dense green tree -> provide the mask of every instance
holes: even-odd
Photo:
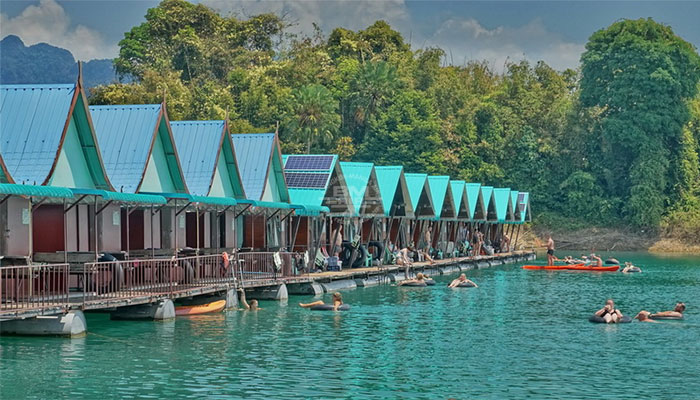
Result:
[[[687,101],[697,94],[697,84],[700,79],[700,58],[692,46],[674,34],[670,27],[659,24],[650,19],[620,21],[592,35],[582,56],[581,100],[584,105],[600,107],[602,112],[601,140],[603,144],[601,162],[607,166],[605,181],[609,192],[626,199],[625,212],[631,222],[640,226],[655,226],[659,221],[666,205],[670,171],[668,160],[678,154],[682,128],[689,118]]]
[[[644,227],[657,227],[699,238],[692,230],[700,226],[700,99],[697,94],[700,66],[698,52],[666,27],[650,20],[620,21],[592,35],[582,57],[582,70],[556,71],[545,63],[514,62],[497,72],[486,62],[471,62],[463,66],[445,64],[445,52],[438,48],[413,50],[402,35],[382,20],[356,31],[336,27],[327,37],[317,27],[310,36],[288,34],[282,17],[266,14],[243,19],[221,15],[206,6],[179,0],[166,0],[148,11],[144,22],[125,33],[115,65],[120,74],[132,76],[134,81],[93,88],[91,102],[98,104],[161,102],[165,94],[171,119],[218,119],[228,115],[232,132],[269,132],[279,127],[283,153],[336,153],[344,160],[370,161],[379,164],[402,164],[410,171],[433,173],[531,192],[535,216],[592,224],[613,220]]]
[[[324,146],[333,143],[340,124],[340,119],[337,113],[337,103],[329,90],[320,85],[313,84],[301,87],[292,93],[292,106],[284,125],[284,133],[290,137],[306,142],[307,155],[311,153],[312,147],[317,141]]]

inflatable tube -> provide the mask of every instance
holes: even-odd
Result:
[[[683,320],[683,316],[679,317],[673,316],[656,316],[650,315],[649,318],[653,320]]]
[[[426,287],[428,286],[426,282],[410,282],[408,283],[403,284],[400,286],[413,287]]]
[[[432,279],[424,279],[425,284],[428,286],[434,286],[436,284],[434,280]]]
[[[472,282],[463,282],[454,287],[461,288],[465,288],[476,287],[474,283]],[[448,285],[449,287],[449,284]]]
[[[616,258],[612,258],[612,257],[605,260],[604,263],[608,265],[619,265],[620,263]]]
[[[321,305],[317,305],[309,308],[312,310],[323,311],[333,311],[334,307],[333,305],[329,304],[325,304]],[[338,311],[346,311],[350,310],[350,306],[347,304],[341,304],[343,305],[339,306]]]
[[[594,315],[589,318],[589,322],[596,323],[606,323],[605,319],[601,317]],[[624,315],[618,323],[628,323],[632,322],[632,318],[628,316]]]
[[[630,273],[640,273],[642,272],[640,268],[635,266],[630,268],[626,271],[623,272]]]

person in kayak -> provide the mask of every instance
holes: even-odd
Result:
[[[240,295],[240,302],[245,310],[250,311],[257,311],[262,309],[259,306],[258,302],[256,299],[252,299],[249,304],[248,301],[247,303],[245,292],[243,288],[239,288],[238,291]]]
[[[338,292],[334,292],[332,296],[333,302],[333,311],[338,311],[338,308],[343,305],[342,295]],[[325,303],[321,300],[310,303],[299,303],[299,306],[305,308],[312,308],[310,307],[325,305]]]
[[[590,256],[591,261],[592,259],[592,265],[590,266],[597,267],[602,267],[603,265],[603,261],[600,257],[593,253]]]
[[[683,318],[683,312],[685,311],[686,307],[686,305],[682,302],[678,302],[675,307],[673,311],[665,311],[656,313],[649,315],[653,318],[654,317],[669,318]]]
[[[645,310],[641,310],[634,318],[640,321],[641,322],[647,322],[656,323],[659,321],[656,321],[650,318],[651,313]]]
[[[422,273],[418,273],[414,279],[411,279],[400,282],[397,286],[400,286],[408,284],[417,283],[425,283],[425,275]]]
[[[552,234],[548,235],[547,247],[547,251],[548,265],[550,266],[554,265],[554,260],[555,262],[556,258],[554,254],[555,246],[554,240],[553,240],[551,235]]]
[[[462,273],[459,277],[453,280],[448,286],[450,288],[454,288],[463,283],[470,283],[474,285],[474,287],[478,287],[478,285],[472,281],[468,279],[464,273]]]
[[[621,319],[623,315],[619,310],[615,308],[614,300],[608,299],[605,306],[601,309],[597,311],[594,315],[604,319],[606,323],[618,323]]]

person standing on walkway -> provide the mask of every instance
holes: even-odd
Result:
[[[550,235],[548,235],[547,247],[547,251],[548,265],[553,265],[556,258],[554,254],[555,247],[555,243],[550,233]]]

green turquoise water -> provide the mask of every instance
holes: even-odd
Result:
[[[602,398],[606,399],[661,398],[691,399],[700,397],[700,258],[655,256],[617,253],[620,258],[633,261],[645,271],[641,274],[524,271],[516,264],[468,273],[481,287],[474,289],[449,289],[444,286],[451,277],[437,277],[438,286],[423,288],[372,287],[342,293],[353,310],[344,313],[316,312],[299,308],[296,303],[313,298],[292,296],[288,304],[264,301],[260,312],[232,311],[216,315],[176,319],[170,323],[109,321],[105,315],[88,314],[89,335],[81,339],[0,337],[0,399],[31,398],[261,398],[494,398]],[[623,313],[633,314],[642,309],[653,311],[669,309],[680,299],[689,304],[685,320],[651,324],[602,325],[589,323],[586,318],[612,296]]]

